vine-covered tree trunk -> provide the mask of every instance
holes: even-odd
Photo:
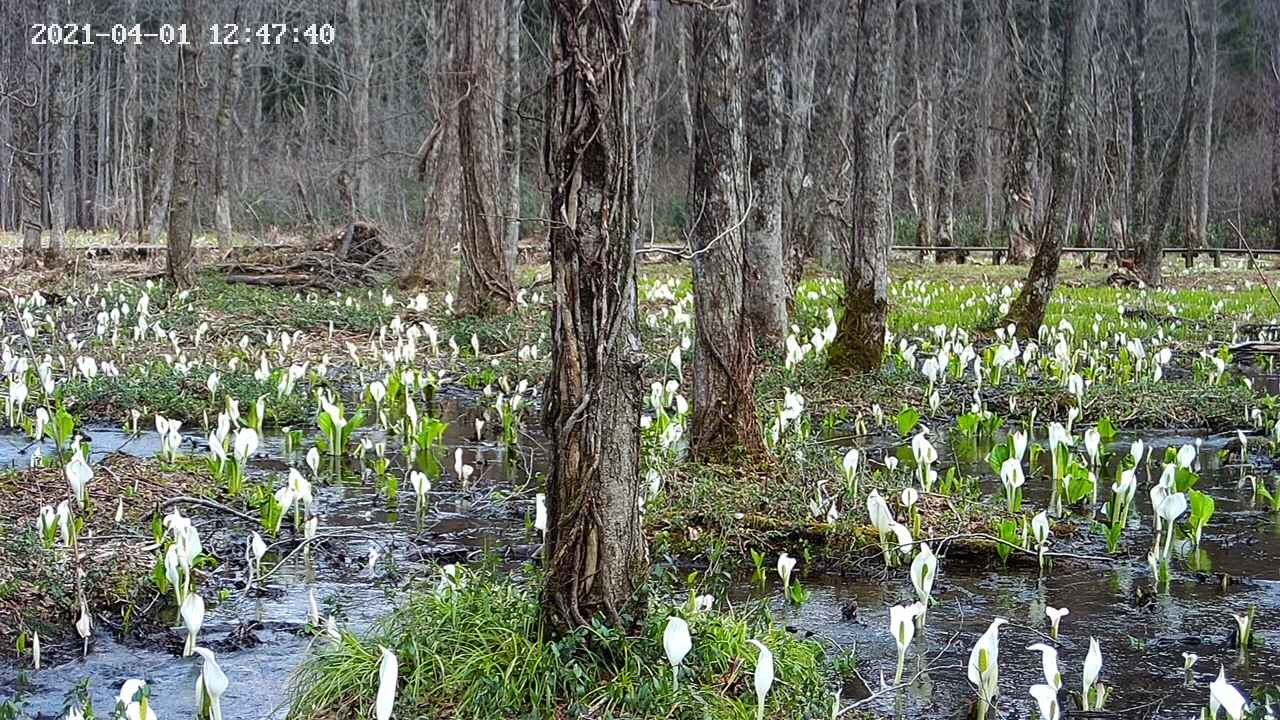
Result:
[[[1064,0],[1060,79],[1055,108],[1054,128],[1049,147],[1051,182],[1046,213],[1037,231],[1038,243],[1036,254],[1019,293],[1010,307],[1004,323],[1014,322],[1018,336],[1026,338],[1036,337],[1057,281],[1066,219],[1063,208],[1068,202],[1074,175],[1074,160],[1072,132],[1072,105],[1075,92],[1077,57],[1076,31],[1082,3],[1097,0]]]
[[[215,115],[215,129],[214,186],[215,226],[220,250],[227,250],[231,247],[230,168],[233,151],[231,132],[232,112],[240,91],[242,71],[239,44],[229,44],[222,47],[223,56],[222,79],[218,104]]]
[[[195,126],[199,111],[199,81],[198,77],[199,43],[192,43],[178,46],[178,52],[173,169],[174,186],[171,192],[168,218],[167,257],[167,274],[174,287],[189,288],[195,285],[192,245],[195,195],[197,186],[196,165],[196,135]],[[195,0],[182,0],[182,17],[189,27],[198,27],[194,14]]]
[[[1194,0],[1187,0],[1184,4],[1184,19],[1187,49],[1183,95],[1177,120],[1162,169],[1155,210],[1149,224],[1149,231],[1139,246],[1134,268],[1142,281],[1148,286],[1155,287],[1160,285],[1164,235],[1171,214],[1173,198],[1181,172],[1185,153],[1194,119],[1195,100],[1198,71],[1198,48],[1195,30]]]
[[[745,309],[758,347],[780,347],[787,332],[787,304],[788,290],[783,249],[782,201],[783,197],[783,124],[785,97],[782,54],[785,46],[784,0],[754,0],[749,18],[752,58],[746,114],[746,132],[749,155],[749,205],[745,237],[746,282]]]
[[[744,231],[745,209],[741,194],[748,185],[744,164],[743,100],[740,87],[742,68],[742,7],[734,0],[714,9],[695,9],[689,15],[690,45],[701,52],[701,61],[695,64],[693,80],[693,161],[689,214],[693,252],[693,288],[697,338],[695,359],[691,450],[702,458],[721,458],[740,449],[752,454],[764,448],[752,392],[756,358],[750,322],[745,305]]]
[[[892,45],[895,34],[895,0],[858,0],[854,14],[861,19],[851,41],[856,43],[857,84],[853,89],[853,163],[851,188],[853,229],[847,260],[843,309],[835,339],[828,348],[828,365],[837,370],[867,371],[879,368],[882,362],[888,301],[888,254],[892,239],[890,166],[892,157],[888,141],[888,123],[891,110],[890,80],[894,55],[884,51],[885,43]]]
[[[495,0],[466,0],[453,3],[455,18],[455,38],[458,43],[452,79],[455,87],[461,198],[460,202],[462,226],[460,235],[461,257],[459,277],[458,303],[462,314],[490,316],[506,311],[514,303],[515,293],[500,214],[501,189],[499,183],[498,154],[501,147],[501,134],[494,106],[499,90],[497,19],[503,5]]]
[[[642,488],[639,472],[642,355],[637,332],[635,245],[639,231],[631,57],[635,3],[624,0],[551,0],[552,44],[545,131],[551,198],[550,244],[553,294],[552,367],[547,380],[544,422],[552,451],[546,486],[548,525],[544,554],[543,610],[551,626],[563,631],[588,624],[598,614],[619,627],[628,611],[645,607],[637,592],[647,572],[647,546],[639,510]]]

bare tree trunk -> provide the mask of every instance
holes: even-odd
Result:
[[[22,266],[38,266],[41,247],[41,237],[43,229],[40,195],[38,156],[39,152],[37,111],[21,109],[17,114],[16,151],[17,158],[16,167],[18,200],[18,222],[22,235]],[[38,102],[38,95],[32,91],[28,96],[33,106]]]
[[[1076,29],[1082,3],[1097,0],[1064,0],[1060,81],[1055,110],[1054,132],[1049,147],[1051,162],[1051,186],[1045,216],[1037,233],[1039,237],[1037,251],[1020,292],[1011,305],[1003,324],[1015,322],[1018,336],[1026,338],[1036,337],[1057,282],[1063,238],[1061,227],[1067,221],[1061,209],[1069,200],[1074,170],[1072,127],[1072,105],[1075,92],[1077,53]]]
[[[1008,136],[1004,182],[1004,211],[1002,225],[1008,240],[1008,263],[1022,264],[1031,258],[1035,244],[1033,239],[1035,198],[1032,182],[1035,166],[1034,138],[1038,114],[1034,109],[1038,91],[1030,69],[1031,58],[1024,39],[1029,25],[1025,11],[1016,0],[1003,0],[1003,15],[1009,76],[1005,111]]]
[[[756,356],[750,322],[745,309],[744,204],[739,193],[748,186],[744,158],[743,100],[740,87],[742,72],[742,6],[735,0],[715,9],[694,9],[689,15],[690,45],[702,53],[694,78],[694,137],[689,214],[691,228],[696,344],[691,451],[701,458],[722,458],[740,449],[750,454],[762,451],[763,443],[752,392]]]
[[[371,69],[370,44],[365,37],[361,0],[345,0],[345,10],[349,26],[347,30],[350,41],[350,79],[349,83],[350,123],[353,145],[351,152],[348,172],[351,178],[350,190],[357,217],[348,218],[348,222],[353,224],[370,211],[374,203],[370,179],[371,152],[369,103],[370,99],[370,75]]]
[[[640,477],[641,351],[637,332],[635,247],[639,229],[632,100],[631,35],[636,4],[619,0],[553,0],[552,59],[547,98],[546,142],[551,195],[551,264],[554,293],[552,331],[552,369],[548,377],[544,421],[552,452],[546,484],[548,523],[544,554],[543,610],[551,626],[562,631],[587,625],[599,614],[616,627],[645,607],[640,591],[647,569],[647,544],[639,511],[642,489]]]
[[[242,75],[240,49],[236,43],[223,46],[222,84],[215,116],[216,143],[214,159],[214,183],[215,227],[218,237],[219,248],[225,251],[232,247],[232,229],[230,199],[230,163],[234,152],[231,134],[231,123],[234,106],[239,95]]]
[[[143,212],[138,168],[139,164],[136,137],[137,127],[135,119],[139,109],[139,71],[137,46],[133,43],[125,43],[123,64],[126,77],[126,89],[121,105],[121,146],[117,164],[119,179],[117,189],[123,204],[120,220],[120,235],[122,239],[131,232],[140,230],[143,216]],[[137,0],[128,0],[128,16],[131,20],[137,14]],[[142,239],[140,231],[137,241]]]
[[[828,365],[837,370],[870,371],[880,367],[883,357],[888,299],[888,254],[893,238],[891,211],[892,197],[889,170],[892,160],[888,140],[888,125],[893,99],[889,91],[895,56],[882,48],[895,37],[895,0],[858,0],[852,14],[860,20],[850,36],[856,47],[855,63],[859,69],[853,93],[854,123],[852,143],[854,157],[851,188],[853,229],[845,274],[845,295],[836,337],[828,348]]]
[[[153,143],[152,150],[151,176],[152,180],[149,205],[148,232],[148,242],[158,244],[169,219],[170,197],[174,183],[177,117],[169,118],[161,107],[157,112],[157,124],[162,126],[153,133],[158,136],[158,141]]]
[[[955,247],[957,243],[955,232],[955,208],[959,158],[958,138],[960,118],[963,114],[959,83],[962,12],[963,0],[944,0],[939,35],[938,61],[941,65],[939,83],[941,87],[942,127],[937,186],[938,191],[936,243],[938,247]],[[951,254],[957,263],[963,259],[963,251],[957,249]],[[939,262],[945,260],[945,253],[939,252],[935,259]]]
[[[1214,134],[1215,97],[1217,84],[1218,50],[1218,11],[1219,0],[1207,0],[1209,13],[1207,30],[1208,48],[1207,85],[1205,95],[1204,115],[1201,138],[1201,163],[1197,203],[1195,242],[1198,247],[1207,247],[1209,236],[1209,213]]]
[[[779,348],[787,332],[787,284],[782,234],[783,166],[783,113],[785,104],[782,54],[784,46],[784,0],[753,0],[749,20],[752,62],[746,111],[746,134],[749,157],[749,193],[745,234],[745,263],[746,279],[744,305],[758,348]]]
[[[16,89],[11,90],[7,78],[4,86],[15,106],[15,154],[18,222],[22,235],[22,266],[30,267],[39,265],[43,224],[41,195],[44,191],[39,182],[41,162],[40,147],[40,69],[36,47],[24,43],[14,50],[15,61],[19,66],[12,77],[19,78]],[[20,4],[15,6],[20,22],[18,27],[27,27],[32,15],[31,9]]]
[[[1194,0],[1184,0],[1183,10],[1188,54],[1186,63],[1183,95],[1176,126],[1173,133],[1162,170],[1156,208],[1145,241],[1139,245],[1134,270],[1145,284],[1152,287],[1160,286],[1163,254],[1164,231],[1168,223],[1174,194],[1181,171],[1183,158],[1194,119],[1198,56],[1198,48],[1194,24]]]
[[[510,6],[506,29],[505,95],[506,99],[503,106],[504,142],[504,153],[507,165],[507,186],[505,192],[504,245],[509,266],[514,273],[518,263],[518,254],[521,231],[521,178],[522,136],[520,117],[521,85],[521,43],[523,0],[509,0]]]
[[[789,112],[785,113],[783,224],[784,254],[789,292],[802,277],[806,257],[817,257],[821,253],[816,251],[815,194],[810,169],[809,139],[814,111],[818,40],[820,36],[813,11],[806,6],[802,11],[801,0],[792,0],[793,31],[789,33],[790,51],[788,75],[790,82]]]
[[[1145,65],[1147,30],[1147,0],[1129,0],[1129,25],[1132,48],[1127,55],[1128,63],[1130,106],[1131,180],[1130,184],[1131,206],[1128,228],[1131,239],[1140,238],[1144,232],[1148,218],[1147,210],[1148,186],[1148,154],[1146,134],[1145,101]]]
[[[498,96],[497,47],[496,23],[501,0],[486,3],[467,0],[454,4],[456,26],[455,37],[460,45],[455,57],[454,83],[456,88],[458,145],[461,173],[461,205],[462,227],[458,302],[463,314],[488,316],[504,312],[515,302],[515,292],[498,209],[500,198],[497,159],[500,135],[493,103]]]
[[[911,170],[915,185],[917,223],[915,244],[921,247],[934,247],[937,242],[936,232],[937,204],[939,193],[937,182],[937,147],[935,109],[939,94],[937,53],[942,51],[937,40],[938,22],[936,7],[921,7],[921,0],[915,0],[911,6],[911,30],[913,65],[913,83],[915,98],[915,130],[910,139],[913,150],[914,166]],[[922,249],[918,254],[922,262],[926,254]]]
[[[200,43],[191,43],[178,46],[177,87],[173,168],[174,185],[170,198],[168,224],[167,275],[176,288],[189,288],[195,285],[192,243],[194,227],[194,203],[197,185],[196,166],[196,124],[199,111],[199,91],[198,68]],[[195,15],[196,0],[182,0],[182,19],[190,27],[198,27]]]
[[[64,250],[66,225],[65,170],[65,150],[68,140],[65,118],[68,95],[63,87],[63,52],[61,44],[48,45],[48,65],[46,82],[48,158],[48,182],[46,195],[49,206],[50,239],[46,257],[49,264],[59,263]],[[60,3],[56,0],[46,0],[48,22],[52,25],[60,23]]]
[[[459,165],[456,123],[456,99],[450,96],[455,83],[444,79],[453,65],[456,39],[448,30],[452,11],[445,2],[426,8],[428,41],[442,51],[431,55],[426,73],[427,91],[435,116],[432,128],[418,152],[417,167],[418,180],[430,183],[424,203],[423,226],[405,260],[399,281],[400,288],[413,290],[442,286],[446,283],[445,270],[451,247],[460,233],[460,224],[458,203],[460,198]]]
[[[655,209],[653,193],[655,158],[655,141],[660,130],[659,113],[660,100],[665,90],[657,56],[657,46],[662,8],[666,4],[664,0],[642,0],[637,22],[639,27],[637,44],[642,55],[640,64],[634,69],[637,79],[637,94],[633,101],[636,111],[636,131],[638,139],[636,173],[640,199],[638,210],[642,229],[649,223],[649,229],[641,233],[651,232]]]
[[[425,199],[423,225],[406,260],[398,282],[402,289],[411,290],[439,287],[445,283],[444,270],[451,246],[460,233],[460,223],[458,203],[460,194],[458,166],[456,119],[450,111],[442,110],[419,158],[419,180],[430,180],[430,188]]]
[[[1271,180],[1273,248],[1280,250],[1280,36],[1274,35],[1271,49],[1270,72],[1272,89],[1271,94],[1272,109],[1271,116]]]
[[[991,245],[995,228],[995,177],[996,173],[993,144],[994,106],[995,89],[993,83],[997,59],[997,33],[995,25],[999,16],[995,0],[984,0],[979,5],[979,15],[982,55],[980,94],[980,113],[976,125],[979,141],[979,165],[983,186],[983,237],[986,244]]]

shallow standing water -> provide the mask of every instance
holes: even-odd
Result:
[[[1007,568],[942,559],[926,630],[911,646],[905,678],[929,667],[909,689],[876,696],[860,708],[888,715],[958,717],[973,699],[964,674],[970,648],[995,615],[1011,621],[1001,630],[1001,710],[1013,717],[1028,716],[1033,706],[1025,688],[1042,681],[1039,654],[1024,647],[1048,639],[1044,605],[1070,608],[1059,641],[1063,708],[1073,707],[1067,693],[1079,691],[1081,668],[1091,635],[1100,641],[1104,663],[1101,679],[1115,690],[1106,707],[1164,718],[1192,717],[1207,700],[1207,687],[1221,666],[1242,691],[1280,678],[1280,520],[1252,507],[1250,490],[1238,488],[1238,469],[1222,466],[1216,454],[1227,438],[1207,437],[1200,452],[1201,478],[1197,488],[1214,496],[1218,508],[1206,532],[1200,562],[1235,579],[1224,593],[1216,574],[1187,571],[1184,556],[1177,559],[1170,592],[1139,600],[1138,588],[1151,584],[1144,557],[1150,544],[1149,478],[1142,477],[1137,495],[1139,516],[1124,536],[1125,553],[1112,563],[1060,559],[1044,579],[1025,563]],[[363,629],[393,606],[396,598],[363,570],[369,542],[378,542],[407,574],[436,559],[465,561],[488,549],[526,558],[531,552],[525,522],[529,501],[507,505],[489,502],[486,490],[524,482],[536,453],[510,466],[500,445],[474,442],[474,411],[456,405],[446,406],[448,459],[458,446],[477,471],[465,496],[447,479],[439,483],[426,516],[415,518],[411,491],[402,488],[398,507],[391,510],[369,481],[347,476],[316,489],[322,534],[331,533],[345,560],[305,564],[299,553],[272,574],[267,598],[238,594],[210,609],[200,640],[215,647],[243,621],[261,621],[258,646],[217,654],[231,684],[222,702],[225,719],[283,718],[286,680],[318,639],[301,633],[308,616],[308,588],[314,593],[322,613],[337,612],[344,628]],[[897,652],[887,629],[888,606],[915,600],[905,569],[886,574],[820,575],[802,578],[813,597],[800,608],[787,605],[777,593],[772,576],[767,590],[742,587],[734,594],[769,596],[779,620],[845,648],[856,648],[861,679],[842,689],[847,704],[891,681]],[[83,678],[90,678],[95,708],[109,709],[123,680],[143,676],[153,687],[153,704],[160,718],[190,716],[197,664],[160,649],[126,646],[100,634],[89,657],[29,674],[26,713],[50,718],[61,712],[64,694]],[[1231,647],[1232,614],[1252,605],[1257,607],[1256,631],[1265,643],[1242,656]],[[988,476],[988,493],[996,486],[978,453],[960,451],[942,459]],[[0,463],[25,464],[21,440],[0,436]],[[95,457],[126,440],[120,433],[93,429]],[[1043,480],[1028,481],[1024,508],[1042,508],[1047,498]],[[1193,437],[1142,435],[1159,458],[1164,446],[1194,441]],[[1099,536],[1072,541],[1071,551],[1093,555],[1105,554]],[[277,443],[266,443],[264,465],[280,471],[287,459]],[[0,667],[0,694],[14,693],[19,672],[12,666]],[[154,437],[145,436],[124,446],[125,451],[148,456],[156,450]],[[1182,652],[1200,655],[1188,685],[1184,685]],[[1127,441],[1111,446],[1112,453],[1127,452]]]

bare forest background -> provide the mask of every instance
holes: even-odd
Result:
[[[472,255],[503,253],[510,269],[518,236],[543,239],[550,190],[543,164],[551,18],[547,0],[340,0],[336,3],[109,0],[94,2],[6,0],[0,13],[0,229],[40,239],[57,255],[68,227],[145,243],[165,243],[172,212],[191,212],[196,233],[216,236],[225,245],[368,222],[406,252],[402,275],[408,285],[450,284],[441,262],[461,239],[488,238]],[[885,135],[892,241],[909,246],[1009,246],[1009,261],[1029,261],[1038,245],[1033,228],[1051,227],[1065,246],[1138,248],[1149,234],[1170,247],[1236,246],[1235,225],[1258,247],[1280,248],[1280,3],[1275,0],[1093,0],[899,0],[874,35],[867,3],[832,0],[757,0],[733,27],[743,55],[733,70],[743,89],[747,144],[738,154],[755,191],[742,197],[751,225],[783,240],[781,254],[793,278],[807,259],[843,264],[861,200],[857,174],[877,158],[861,157],[856,135],[868,129]],[[696,18],[715,0],[641,0],[632,53],[639,212],[645,242],[684,245],[704,206],[690,202],[696,126],[724,120],[700,93],[714,43],[699,42]],[[335,42],[173,46],[150,39],[137,44],[32,45],[33,22],[156,25],[183,22],[205,29],[216,23],[333,24]],[[1072,139],[1073,157],[1054,175],[1055,100],[1062,95],[1064,41],[1077,44],[1065,134]],[[888,102],[870,127],[861,122],[856,87],[874,72]],[[1074,36],[1061,32],[1071,4]],[[488,232],[459,231],[479,221]]]

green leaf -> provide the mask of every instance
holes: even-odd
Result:
[[[919,421],[919,413],[914,408],[906,407],[898,415],[896,420],[898,429],[900,435],[906,437],[916,427]]]

